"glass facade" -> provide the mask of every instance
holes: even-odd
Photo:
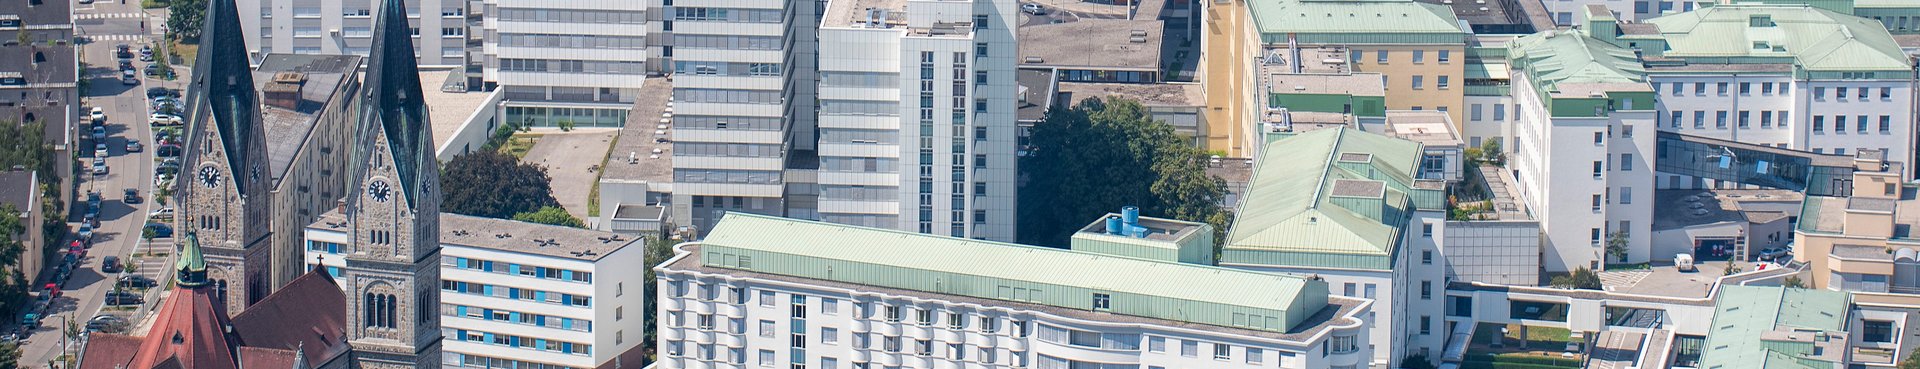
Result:
[[[1728,142],[1670,132],[1660,132],[1657,147],[1656,168],[1659,172],[1795,191],[1806,191],[1809,195],[1824,196],[1836,195],[1842,186],[1827,183],[1829,179],[1851,178],[1852,167],[1845,163],[1836,162],[1819,165],[1815,164],[1816,157],[1826,162],[1839,157],[1761,146]]]
[[[622,127],[629,111],[625,109],[541,107],[527,107],[507,106],[505,110],[506,122],[516,122],[533,127],[558,127],[561,122],[571,122],[576,127]]]

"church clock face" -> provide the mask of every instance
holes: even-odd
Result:
[[[220,174],[216,168],[209,166],[201,169],[198,175],[200,181],[205,187],[211,189],[217,187],[221,182]]]
[[[372,181],[367,188],[368,195],[377,202],[384,202],[388,201],[391,195],[391,188],[385,181]]]

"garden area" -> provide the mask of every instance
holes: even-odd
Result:
[[[1461,367],[1465,369],[1535,369],[1580,368],[1584,358],[1578,354],[1569,357],[1563,354],[1568,350],[1569,343],[1579,339],[1568,329],[1549,327],[1533,327],[1516,324],[1481,323],[1476,330]]]

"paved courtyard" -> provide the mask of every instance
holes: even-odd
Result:
[[[597,171],[607,155],[612,139],[618,131],[611,129],[577,129],[571,132],[555,132],[545,133],[521,161],[545,167],[551,180],[553,195],[570,214],[583,221],[588,221],[588,202],[598,175]]]

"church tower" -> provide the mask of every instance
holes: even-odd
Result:
[[[234,0],[210,0],[206,9],[201,46],[187,93],[188,123],[183,134],[186,141],[182,169],[174,181],[181,205],[176,228],[199,237],[207,266],[206,275],[213,297],[230,316],[269,294],[271,189],[272,185],[258,100]]]
[[[355,191],[348,194],[345,209],[352,226],[353,245],[345,257],[344,280],[349,287],[349,343],[353,346],[356,365],[364,369],[439,367],[441,337],[438,306],[440,250],[438,172],[409,26],[403,0],[385,0],[377,19],[366,73],[355,141],[353,181]]]

